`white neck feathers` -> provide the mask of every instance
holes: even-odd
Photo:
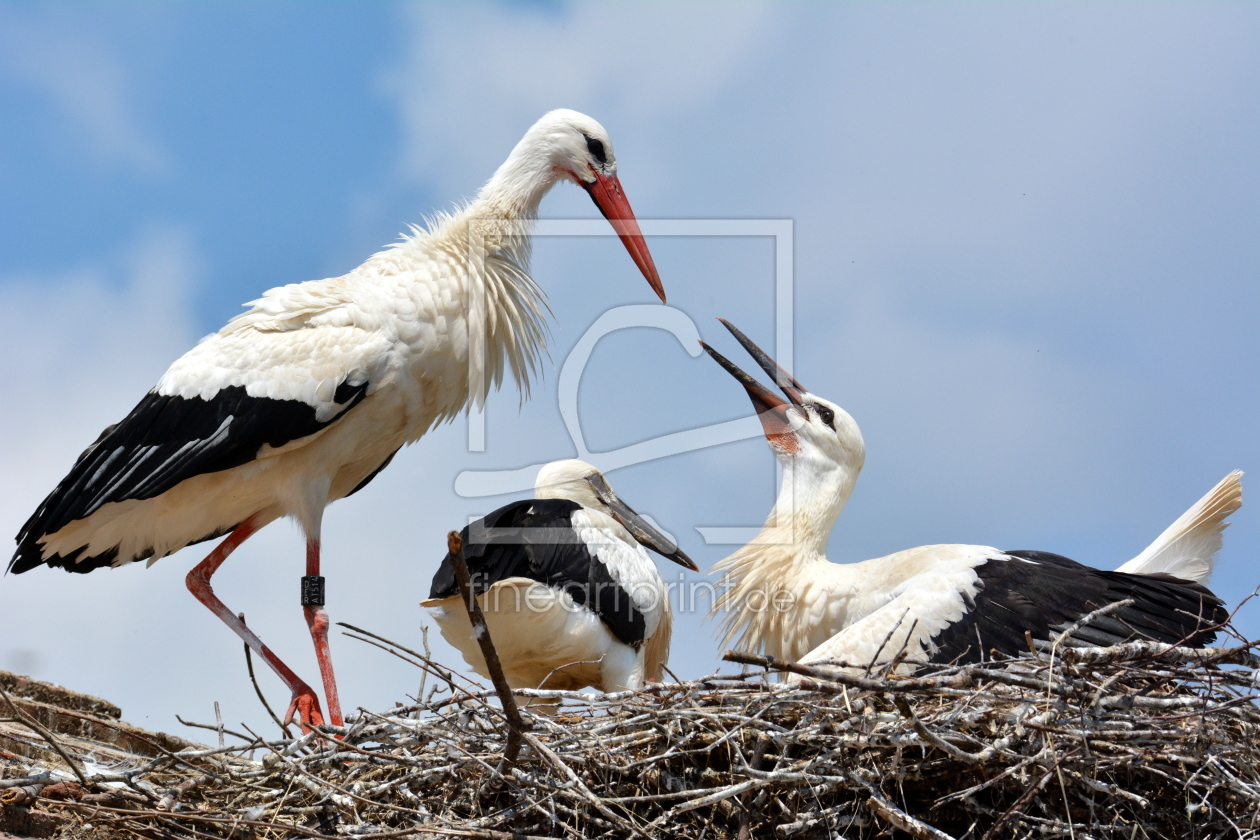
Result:
[[[491,389],[500,387],[509,372],[520,389],[522,400],[528,399],[532,377],[536,373],[547,339],[546,316],[549,312],[545,295],[530,274],[531,235],[540,201],[557,181],[556,173],[540,165],[542,156],[531,142],[532,131],[526,135],[476,198],[453,213],[441,213],[427,220],[424,228],[416,228],[394,250],[409,253],[416,264],[411,275],[435,287],[427,299],[436,301],[445,296],[453,296],[456,312],[433,312],[434,320],[456,319],[455,327],[465,335],[468,373],[467,404],[482,406]]]
[[[829,461],[826,469],[818,469],[818,463],[798,456],[783,459],[783,477],[777,501],[756,539],[717,563],[713,569],[723,572],[711,616],[720,615],[724,646],[737,642],[743,649],[762,650],[777,656],[794,655],[795,639],[807,636],[817,618],[803,614],[799,604],[791,608],[786,601],[809,588],[795,585],[796,580],[838,570],[825,556],[826,545],[835,522],[851,494],[858,473]]]
[[[537,211],[542,199],[562,176],[552,160],[544,136],[537,125],[525,135],[471,203],[468,209],[476,210],[479,216],[507,219],[532,220],[537,218]]]

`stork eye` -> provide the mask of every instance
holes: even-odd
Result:
[[[824,406],[816,406],[820,419],[829,427],[834,431],[835,431],[834,421],[835,417],[834,411]]]
[[[586,136],[586,141],[588,150],[598,163],[602,165],[606,163],[607,159],[604,144],[600,140]]]

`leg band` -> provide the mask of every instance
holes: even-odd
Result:
[[[301,577],[301,603],[302,607],[315,606],[325,606],[325,577],[316,575],[309,575]]]

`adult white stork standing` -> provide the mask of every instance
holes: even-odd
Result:
[[[640,688],[645,680],[661,681],[670,645],[672,616],[667,589],[646,548],[696,572],[698,568],[673,542],[619,499],[595,466],[573,458],[544,465],[536,479],[535,498],[509,504],[466,527],[462,533],[465,559],[507,681],[512,687],[575,690],[591,685],[606,692]],[[478,674],[490,676],[460,595],[449,553],[433,579],[430,598],[422,603],[436,619],[443,636]]]
[[[293,693],[287,717],[299,714],[304,726],[324,722],[317,697],[212,591],[210,577],[244,540],[276,518],[296,519],[305,535],[307,566],[302,588],[303,610],[314,642],[332,723],[343,722],[328,646],[320,561],[321,520],[325,505],[360,490],[407,444],[486,397],[510,373],[526,393],[544,341],[546,299],[529,274],[530,237],[540,201],[557,181],[569,180],[587,190],[661,300],[666,299],[655,266],[619,181],[612,144],[605,129],[592,118],[570,110],[555,110],[534,123],[475,199],[451,214],[442,214],[344,276],[275,288],[179,359],[124,420],[106,429],[23,526],[9,571],[20,574],[42,564],[77,573],[147,559],[150,563],[191,544],[229,534],[187,577],[188,588],[271,666]]]
[[[724,585],[710,615],[721,617],[725,643],[804,663],[828,661],[866,666],[882,652],[886,661],[905,649],[905,662],[980,660],[994,650],[1010,656],[1027,650],[1026,631],[1042,641],[1098,607],[1130,598],[1133,605],[1096,620],[1073,634],[1078,643],[1109,644],[1135,637],[1197,645],[1209,643],[1227,616],[1221,601],[1203,586],[1219,547],[1227,517],[1241,505],[1241,472],[1231,473],[1140,555],[1116,571],[1096,570],[1055,554],[1038,551],[1003,551],[983,545],[929,545],[858,563],[840,564],[826,560],[825,548],[833,526],[850,495],[865,459],[864,443],[856,422],[840,406],[810,393],[734,326],[722,321],[787,396],[783,400],[707,345],[703,348],[743,385],[755,406],[772,449],[783,467],[782,486],[774,508],[757,538],[717,564]]]

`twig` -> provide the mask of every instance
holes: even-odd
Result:
[[[867,806],[873,813],[895,828],[902,830],[920,840],[956,840],[953,836],[941,831],[902,811],[877,792],[872,791]]]
[[[1165,662],[1180,664],[1239,664],[1254,668],[1260,665],[1260,659],[1246,648],[1257,643],[1253,642],[1242,648],[1190,648],[1159,642],[1142,640],[1105,647],[1065,648],[1058,654],[1063,661],[1072,664],[1100,664],[1110,662],[1130,661],[1147,658],[1157,658]]]
[[[969,753],[944,740],[926,728],[903,697],[894,694],[893,701],[898,709],[910,722],[916,733],[925,740],[953,757],[971,764],[982,763],[992,758],[998,752],[992,745],[975,754]]]
[[[455,674],[449,670],[439,666],[428,657],[389,639],[345,622],[337,622],[337,626],[356,632],[401,651],[420,661],[409,663],[426,670],[432,669],[432,673],[447,682],[449,687],[452,692],[459,690],[454,681]],[[405,657],[401,657],[396,651],[390,651],[406,661]],[[476,684],[474,681],[464,678],[469,684]],[[366,643],[366,639],[357,639]]]
[[[66,752],[50,731],[19,708],[4,689],[0,687],[0,694],[9,706],[16,718],[26,726],[39,734],[57,753],[66,763],[84,787],[90,788],[92,784],[88,779],[81,765]]]
[[[999,830],[1016,814],[1041,791],[1051,778],[1055,775],[1058,768],[1074,751],[1061,755],[1034,784],[1029,786],[1019,798],[1008,808],[1002,813],[980,840],[990,840],[994,838],[1003,836]]]
[[[221,735],[225,733],[246,742],[254,742],[254,738],[245,735],[223,727],[220,721],[220,725],[213,725],[205,724],[184,720],[180,715],[176,714],[175,717],[178,722],[185,726],[192,728],[199,728],[217,732]],[[220,749],[226,749],[221,746]]]
[[[751,807],[752,801],[752,792],[741,795],[741,811],[737,836],[737,840],[750,840],[751,835],[752,813]],[[749,766],[752,770],[760,770],[765,760],[766,754],[772,742],[769,738],[762,736],[756,743]]]
[[[225,746],[224,731],[224,726],[222,720],[221,710],[219,701],[215,700],[214,705],[216,724],[216,730],[218,735],[219,747],[222,748]]]
[[[917,691],[929,688],[954,687],[964,687],[971,684],[973,671],[970,666],[960,669],[956,672],[938,677],[913,679],[888,680],[860,677],[826,667],[803,665],[795,662],[780,660],[773,656],[753,654],[739,651],[726,651],[723,656],[724,660],[739,664],[757,665],[771,669],[787,671],[804,676],[875,691]]]
[[[883,650],[909,613],[908,607],[901,615],[885,636],[876,650],[870,661],[866,665],[864,671],[869,676],[876,663],[880,654]]]
[[[1135,603],[1133,599],[1125,599],[1110,603],[1092,611],[1078,619],[1055,637],[1053,644],[1054,648],[1058,647],[1073,634],[1094,621],[1111,613],[1131,606]]]
[[[253,666],[251,649],[248,644],[243,644],[248,673],[256,695],[272,719],[287,738],[292,737],[292,733],[288,726],[280,720],[267,700],[258,683]],[[245,624],[245,615],[242,611],[238,616],[242,623]]]
[[[463,556],[463,542],[458,531],[450,531],[447,538],[448,546],[456,578],[469,618],[473,635],[477,640],[509,726],[509,730],[504,755],[504,771],[508,773],[517,761],[522,742],[522,735],[529,727],[522,717],[505,676],[484,616],[472,585],[470,575]]]
[[[1078,630],[1099,618],[1134,604],[1134,599],[1123,599],[1094,610],[1078,619],[1055,637],[1049,651],[1050,668],[1047,679],[1046,692],[1046,701],[1048,706],[1054,682],[1054,662],[1057,650],[1062,643]]]

